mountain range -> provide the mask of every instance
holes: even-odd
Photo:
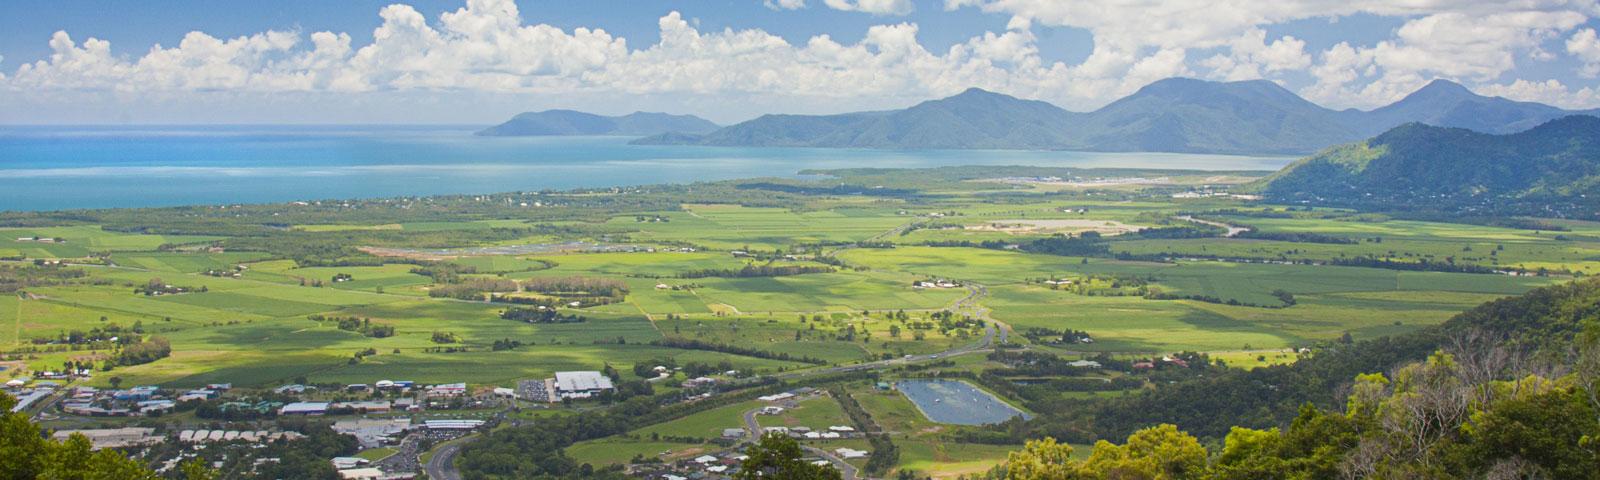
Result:
[[[503,123],[477,132],[479,136],[546,136],[591,135],[645,136],[673,132],[703,134],[719,129],[718,125],[702,118],[691,115],[676,115],[648,112],[637,112],[620,116],[605,116],[570,110],[546,110],[546,111],[522,113]]]
[[[1275,201],[1378,208],[1388,210],[1430,210],[1487,215],[1527,215],[1590,218],[1600,216],[1600,124],[1600,117],[1576,115],[1553,120],[1521,132],[1509,134],[1486,134],[1462,128],[1437,127],[1418,123],[1407,123],[1368,140],[1335,147],[1297,161],[1250,186]]]
[[[906,109],[824,115],[768,115],[705,133],[676,131],[634,140],[638,144],[661,144],[908,149],[1048,149],[1127,152],[1136,151],[1241,154],[1306,154],[1334,145],[1361,140],[1409,122],[1470,129],[1486,133],[1512,133],[1567,115],[1596,112],[1569,111],[1546,105],[1477,95],[1459,84],[1439,79],[1397,102],[1374,110],[1334,110],[1319,106],[1270,81],[1216,82],[1174,77],[1154,83],[1092,112],[1072,112],[1045,102],[1022,99],[974,88],[951,97],[923,102]]]

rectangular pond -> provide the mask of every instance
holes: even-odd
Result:
[[[905,380],[896,383],[896,388],[912,401],[928,419],[940,423],[966,425],[979,425],[999,423],[1017,416],[1027,419],[1031,416],[1002,401],[994,396],[963,381],[945,380]]]

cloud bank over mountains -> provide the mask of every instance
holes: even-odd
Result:
[[[564,29],[524,18],[511,0],[467,0],[465,6],[432,19],[405,3],[382,7],[371,44],[354,45],[346,32],[269,31],[227,39],[191,31],[175,46],[156,45],[140,55],[116,56],[107,41],[61,30],[49,38],[50,57],[18,65],[0,64],[0,90],[14,100],[0,100],[0,109],[19,108],[18,94],[29,96],[28,105],[113,100],[140,103],[182,102],[209,96],[236,102],[293,92],[348,99],[423,93],[468,98],[563,95],[572,98],[703,98],[678,102],[685,107],[714,105],[710,98],[783,97],[816,110],[850,110],[945,96],[973,87],[1049,101],[1070,109],[1092,109],[1159,79],[1177,76],[1230,80],[1297,78],[1297,93],[1327,106],[1366,108],[1391,102],[1439,77],[1462,81],[1482,93],[1573,108],[1600,107],[1595,82],[1517,77],[1525,66],[1569,65],[1577,80],[1600,78],[1600,44],[1593,25],[1600,12],[1600,1],[1552,0],[1486,1],[1254,0],[944,0],[942,4],[894,0],[755,0],[780,13],[819,8],[859,12],[880,20],[857,41],[843,42],[822,34],[797,43],[759,29],[701,30],[693,19],[674,11],[659,18],[660,42],[639,45],[601,29]],[[1332,22],[1357,14],[1404,19],[1388,38],[1374,43],[1341,42],[1317,52],[1292,35],[1268,34],[1274,25],[1314,18]],[[919,25],[895,18],[918,9],[972,10],[1009,17],[1006,29],[982,33],[946,48],[930,49],[919,41]],[[1093,49],[1083,61],[1071,64],[1043,59],[1038,27],[1071,27],[1089,31]],[[760,112],[695,112],[726,120]],[[782,108],[782,101],[751,108]]]

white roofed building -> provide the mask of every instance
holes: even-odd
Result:
[[[575,371],[573,372],[557,372],[555,376],[558,393],[564,398],[588,398],[603,391],[614,390],[614,386],[611,379],[596,371]]]

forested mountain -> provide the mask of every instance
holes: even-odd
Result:
[[[1086,116],[1082,124],[1066,129],[1073,133],[1064,148],[1082,150],[1241,153],[1290,153],[1310,151],[1362,137],[1348,116],[1316,105],[1272,82],[1264,80],[1222,83],[1180,78],[1155,82]]]
[[[604,116],[569,110],[545,110],[547,111],[522,113],[499,125],[477,132],[481,136],[552,136],[575,135],[616,135],[639,136],[653,135],[667,132],[706,133],[717,129],[719,125],[695,116],[647,112],[637,112],[621,116]]]
[[[1365,138],[1410,121],[1494,133],[1512,132],[1575,113],[1550,106],[1477,95],[1460,85],[1440,79],[1396,103],[1372,111],[1332,110],[1315,104],[1270,81],[1216,82],[1183,78],[1160,80],[1091,113],[1074,113],[1046,103],[975,89],[944,99],[928,101],[903,110],[822,115],[768,115],[701,135],[679,131],[636,140],[640,144],[695,144],[699,145],[869,148],[1058,149],[1096,151],[1146,151],[1245,154],[1299,154]]]
[[[1600,188],[1600,117],[1571,115],[1516,134],[1492,135],[1459,128],[1443,128],[1414,123],[1400,126],[1369,140],[1339,146],[1298,161],[1259,181],[1255,186],[1272,200],[1389,209],[1425,209],[1483,214],[1534,214],[1554,216],[1594,217]]]
[[[1375,135],[1390,127],[1411,122],[1416,122],[1435,126],[1464,128],[1484,133],[1502,134],[1523,131],[1555,119],[1579,113],[1591,115],[1600,114],[1600,109],[1580,112],[1570,111],[1539,103],[1514,101],[1500,97],[1488,97],[1477,95],[1461,85],[1443,80],[1437,80],[1399,101],[1356,117],[1360,122],[1359,126],[1367,136]]]

